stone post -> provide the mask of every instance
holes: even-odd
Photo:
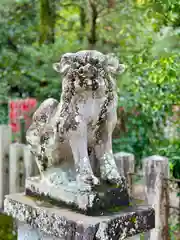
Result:
[[[30,149],[29,146],[25,145],[24,146],[23,151],[25,171],[25,178],[31,177],[35,175],[35,160],[33,154],[32,154]]]
[[[125,176],[127,180],[128,176],[128,172],[133,173],[134,173],[135,167],[135,158],[133,154],[124,152],[119,152],[114,154],[114,157],[116,161],[117,166],[121,175],[121,176]]]
[[[14,143],[10,145],[10,153],[9,160],[10,168],[9,181],[10,181],[9,185],[10,193],[16,193],[20,192],[20,181],[21,175],[24,175],[24,172],[25,170],[23,166],[22,167],[23,163],[23,150],[24,144]]]
[[[20,116],[19,120],[20,128],[20,143],[26,144],[26,133],[25,124],[25,120],[23,116]]]
[[[11,142],[11,128],[7,125],[0,125],[0,210],[3,206],[4,199],[4,195],[8,194],[9,188],[9,177],[8,173],[9,167],[9,146]]]
[[[130,197],[132,197],[133,187],[132,182],[132,178],[133,176],[129,173],[134,173],[135,169],[135,158],[133,154],[124,152],[117,152],[119,153],[115,153],[114,156],[116,163],[117,166],[119,170],[120,175],[125,177],[126,180],[128,184],[128,192]]]
[[[150,233],[150,240],[164,240],[164,230],[166,226],[166,210],[165,203],[166,205],[164,190],[163,185],[164,187],[164,177],[168,178],[169,174],[168,159],[164,157],[154,155],[143,160],[144,169],[145,185],[145,194],[146,200],[148,204],[154,207],[155,211],[155,227]]]

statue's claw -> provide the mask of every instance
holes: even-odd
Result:
[[[92,175],[88,177],[87,177],[86,181],[88,181],[91,185],[95,186],[93,185],[99,185],[100,183],[99,179],[96,177]]]
[[[93,175],[89,175],[83,176],[79,175],[78,177],[77,175],[77,182],[79,186],[82,186],[80,187],[81,189],[83,185],[84,187],[85,188],[92,190],[92,187],[100,184],[100,182],[98,178]]]
[[[108,182],[112,184],[118,184],[118,185],[123,183],[122,180],[122,175],[121,177],[117,169],[115,168],[111,169],[113,170],[107,172],[107,173],[104,172],[101,177],[102,177],[103,180]]]

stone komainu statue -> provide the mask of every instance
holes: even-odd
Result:
[[[27,141],[31,147],[32,153],[36,156],[36,160],[42,179],[43,179],[47,170],[53,167],[57,170],[63,168],[64,162],[67,166],[65,172],[74,165],[75,173],[75,178],[78,183],[82,183],[95,185],[99,183],[99,179],[95,174],[95,170],[99,165],[100,179],[115,183],[120,181],[120,176],[116,166],[112,151],[112,135],[117,119],[116,111],[117,105],[116,83],[113,75],[124,71],[124,65],[120,64],[117,58],[109,55],[105,55],[97,51],[82,51],[75,53],[70,53],[64,54],[59,62],[54,64],[52,67],[63,75],[62,88],[62,92],[60,102],[50,98],[44,101],[37,110],[33,117],[33,121],[27,132]],[[95,167],[93,170],[93,163]]]

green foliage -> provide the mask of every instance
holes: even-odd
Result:
[[[38,13],[39,9],[39,5],[36,0],[31,1],[27,0],[25,1],[20,1],[11,4],[11,8],[4,12],[2,8],[0,11],[5,15],[0,24],[0,36],[4,36],[0,38],[0,71],[1,83],[6,83],[9,87],[8,91],[11,97],[24,97],[29,96],[38,98],[41,101],[48,97],[54,97],[59,99],[61,90],[60,79],[52,68],[52,63],[60,59],[61,54],[68,51],[78,50],[83,46],[79,46],[79,42],[72,40],[69,34],[69,40],[67,35],[58,38],[54,44],[41,44],[40,47],[38,43],[39,39],[38,35],[39,25],[39,19],[40,17]]]
[[[1,79],[0,82],[0,124],[7,124],[8,122],[8,91],[9,87],[6,82],[2,81]]]
[[[0,107],[0,124],[8,124],[8,104],[7,103],[3,103],[3,105],[1,102]]]
[[[164,128],[167,118],[172,115],[172,109],[173,105],[179,104],[179,94],[180,90],[179,81],[179,59],[180,55],[178,51],[178,42],[179,36],[176,30],[169,28],[162,28],[162,21],[163,17],[159,13],[155,13],[148,9],[145,16],[139,13],[143,9],[139,9],[135,11],[138,15],[134,14],[125,23],[125,27],[117,38],[121,40],[124,38],[121,49],[116,47],[114,48],[121,54],[120,57],[128,66],[126,73],[118,79],[119,93],[119,106],[125,110],[121,112],[119,117],[121,121],[126,123],[126,129],[120,131],[120,137],[113,140],[114,151],[125,151],[134,153],[137,160],[136,164],[141,164],[141,159],[146,156],[154,154],[162,154],[161,148],[168,146],[172,147],[171,154],[167,150],[164,154],[172,159],[177,159],[179,153],[174,143],[166,140],[164,136]],[[177,169],[175,175],[180,169],[176,160],[173,160],[173,169]],[[133,22],[137,23],[132,31],[127,30]],[[117,20],[112,22],[118,27]],[[126,47],[125,42],[128,46]]]
[[[175,240],[179,239],[179,235],[180,223],[176,224],[171,224],[169,227],[170,238],[171,240]]]
[[[0,239],[3,240],[16,240],[17,238],[17,234],[15,230],[15,227],[13,218],[0,213]]]
[[[24,55],[23,54],[23,49],[24,45],[32,44],[32,42],[36,40],[37,33],[36,26],[35,1],[10,1],[9,6],[5,5],[1,6],[0,11],[1,16],[0,23],[0,72],[1,84],[3,83],[9,86],[7,90],[11,96],[12,92],[16,96],[23,93],[26,83],[29,79],[29,77],[26,73],[22,67],[23,59]],[[25,81],[22,85],[22,79]],[[17,95],[17,90],[19,92]]]
[[[180,147],[180,141],[178,140],[172,140],[174,141],[164,143],[164,145],[163,147],[161,143],[161,145],[162,147],[158,149],[160,155],[168,157],[170,161],[169,162],[170,169],[173,175],[176,179],[180,179]]]
[[[178,54],[174,54],[172,57],[167,56],[157,57],[154,60],[149,54],[149,59],[144,61],[140,55],[136,61],[141,63],[141,65],[137,65],[128,75],[127,80],[125,75],[125,80],[124,92],[120,92],[120,98],[119,105],[125,109],[125,117],[127,130],[120,139],[114,139],[114,146],[116,151],[122,150],[133,152],[139,161],[143,157],[160,152],[160,148],[167,144],[167,141],[164,136],[164,126],[165,126],[167,117],[172,116],[172,106],[179,103],[178,93],[180,92],[179,79],[179,73]],[[168,144],[176,150],[174,143],[168,141]],[[135,80],[128,85],[129,82],[128,77]],[[135,67],[134,62],[132,67]],[[179,152],[176,153],[178,157]]]
[[[164,24],[168,25],[170,24],[175,27],[180,27],[180,18],[179,14],[180,10],[180,3],[179,1],[171,0],[166,1],[158,0],[154,0],[150,3],[153,4],[154,10],[159,12],[163,15],[164,19]]]

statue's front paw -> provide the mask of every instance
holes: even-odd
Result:
[[[90,183],[90,184],[94,186],[95,185],[99,185],[100,183],[99,179],[96,177],[92,175],[93,176],[91,176],[87,179]]]
[[[102,179],[112,184],[122,184],[122,178],[119,173],[118,170],[117,170],[114,168],[109,171],[106,171],[102,172],[101,177]]]
[[[82,177],[83,182],[90,185],[95,186],[93,185],[98,185],[100,183],[98,178],[93,175],[84,175],[86,176]]]
[[[93,175],[85,175],[81,176],[83,175],[78,175],[77,178],[78,185],[81,187],[87,186],[87,188],[91,189],[92,186],[99,185],[100,183],[99,179]]]

